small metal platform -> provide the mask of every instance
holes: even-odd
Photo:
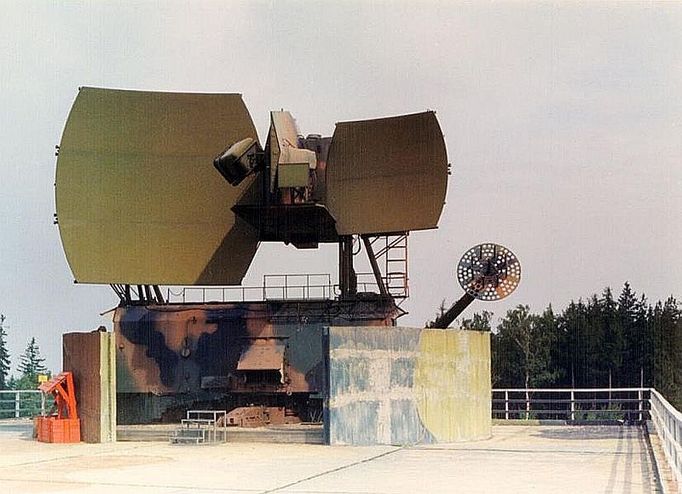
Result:
[[[226,442],[227,438],[226,416],[227,412],[223,410],[188,410],[186,413],[186,418],[181,420],[181,426],[174,430],[169,438],[171,444],[214,444]]]

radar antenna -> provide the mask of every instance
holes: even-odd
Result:
[[[339,244],[339,298],[349,300],[371,293],[363,282],[360,294],[353,264],[355,242],[362,238],[381,297],[407,297],[407,234],[411,231],[436,228],[444,205],[448,178],[447,150],[441,129],[434,111],[337,123],[332,138],[314,134],[303,137],[291,112],[270,111],[270,127],[265,141],[260,143],[252,118],[240,94],[213,94],[118,90],[81,87],[69,115],[59,147],[55,186],[58,225],[66,256],[77,283],[109,283],[125,303],[132,286],[140,285],[141,302],[162,298],[142,288],[160,285],[241,285],[261,242],[282,242],[300,249],[317,248],[321,242]],[[370,244],[382,236],[388,247],[375,255]],[[402,296],[391,290],[391,281],[404,279]],[[382,273],[376,260],[384,252],[386,272]],[[393,269],[401,263],[405,271],[388,270],[389,261]],[[389,243],[389,237],[401,238],[405,243]],[[389,248],[397,257],[388,256]]]
[[[517,287],[521,278],[521,268],[520,263],[514,253],[504,246],[493,243],[483,243],[469,249],[460,259],[457,269],[457,278],[461,287],[465,290],[465,294],[434,322],[432,328],[446,328],[476,299],[487,301],[493,301],[500,300],[510,295]]]

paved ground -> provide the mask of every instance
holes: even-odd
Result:
[[[401,448],[391,447],[332,447],[319,445],[230,443],[213,446],[173,446],[163,443],[135,443],[59,445],[38,443],[30,439],[26,425],[9,425],[0,423],[0,493],[138,493],[142,494],[219,493],[237,494],[260,493],[317,493],[338,494],[393,493],[400,494],[429,493],[641,493],[658,492],[651,458],[642,429],[637,427],[495,426],[492,439],[478,442]]]

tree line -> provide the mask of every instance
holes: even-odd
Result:
[[[32,337],[23,353],[20,355],[18,368],[19,374],[18,378],[10,374],[11,366],[11,360],[6,341],[6,328],[5,323],[6,317],[0,313],[0,390],[17,389],[36,389],[40,375],[49,375],[50,374],[44,364],[45,359],[41,355],[40,350],[34,337]]]
[[[492,372],[492,386],[498,388],[573,387],[577,388],[654,387],[676,407],[682,410],[682,308],[672,296],[666,300],[650,303],[644,295],[638,296],[626,282],[616,300],[608,286],[599,296],[593,295],[585,300],[571,301],[562,312],[556,314],[551,305],[539,313],[533,313],[527,305],[520,305],[508,311],[491,334]],[[484,311],[462,321],[462,328],[491,330],[492,313]]]

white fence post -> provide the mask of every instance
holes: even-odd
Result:
[[[508,390],[505,389],[505,393],[504,391],[505,397],[505,420],[509,420],[509,397]]]
[[[20,416],[20,392],[18,391],[16,392],[15,393],[15,418],[19,418]]]
[[[575,391],[572,389],[570,393],[570,408],[571,412],[570,416],[572,421],[575,421]]]

